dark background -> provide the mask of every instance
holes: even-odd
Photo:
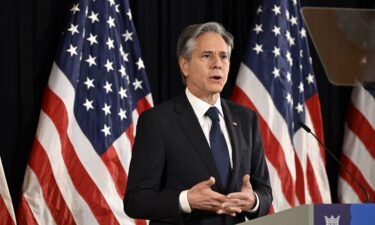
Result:
[[[41,100],[49,75],[57,45],[66,21],[72,0],[13,0],[1,2],[0,11],[0,69],[1,73],[0,96],[2,106],[0,110],[0,139],[1,147],[0,152],[10,191],[16,209],[19,201],[25,168],[27,163],[39,116]],[[176,95],[183,89],[179,74],[175,51],[176,42],[179,34],[186,25],[210,21],[217,21],[223,24],[235,37],[235,47],[233,51],[229,79],[222,96],[229,97],[235,81],[239,65],[259,1],[258,0],[130,0],[134,21],[140,41],[143,56],[155,104],[166,100]],[[346,107],[350,96],[351,88],[333,86],[328,81],[315,51],[311,45],[312,57],[314,61],[314,69],[320,95],[326,144],[339,158],[341,151]],[[374,1],[354,0],[301,0],[302,6],[350,7],[360,8],[375,8]],[[332,194],[333,202],[336,202],[336,186],[338,174],[337,164],[327,155],[327,168]]]

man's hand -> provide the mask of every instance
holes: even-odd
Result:
[[[215,184],[215,178],[211,177],[209,179],[199,183],[195,185],[189,190],[187,194],[189,203],[192,209],[197,209],[209,211],[214,212],[220,214],[228,214],[234,216],[235,214],[225,211],[224,207],[225,203],[229,200],[228,197],[212,190],[211,186]]]
[[[256,199],[255,194],[253,191],[252,186],[250,182],[250,176],[246,174],[243,178],[243,184],[241,190],[241,192],[237,192],[231,193],[227,196],[230,199],[225,203],[224,208],[225,211],[231,213],[236,212],[238,213],[252,209],[255,205],[256,203]]]

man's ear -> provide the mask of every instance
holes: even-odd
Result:
[[[185,77],[187,77],[189,73],[190,65],[188,61],[184,58],[181,55],[179,58],[179,62],[180,68]]]

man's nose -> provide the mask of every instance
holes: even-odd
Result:
[[[221,57],[219,55],[215,55],[213,58],[213,60],[212,65],[214,69],[220,69],[222,68],[222,64]]]

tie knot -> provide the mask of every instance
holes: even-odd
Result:
[[[212,120],[210,121],[220,121],[219,116],[219,112],[217,108],[215,107],[210,107],[205,114],[207,116]]]

